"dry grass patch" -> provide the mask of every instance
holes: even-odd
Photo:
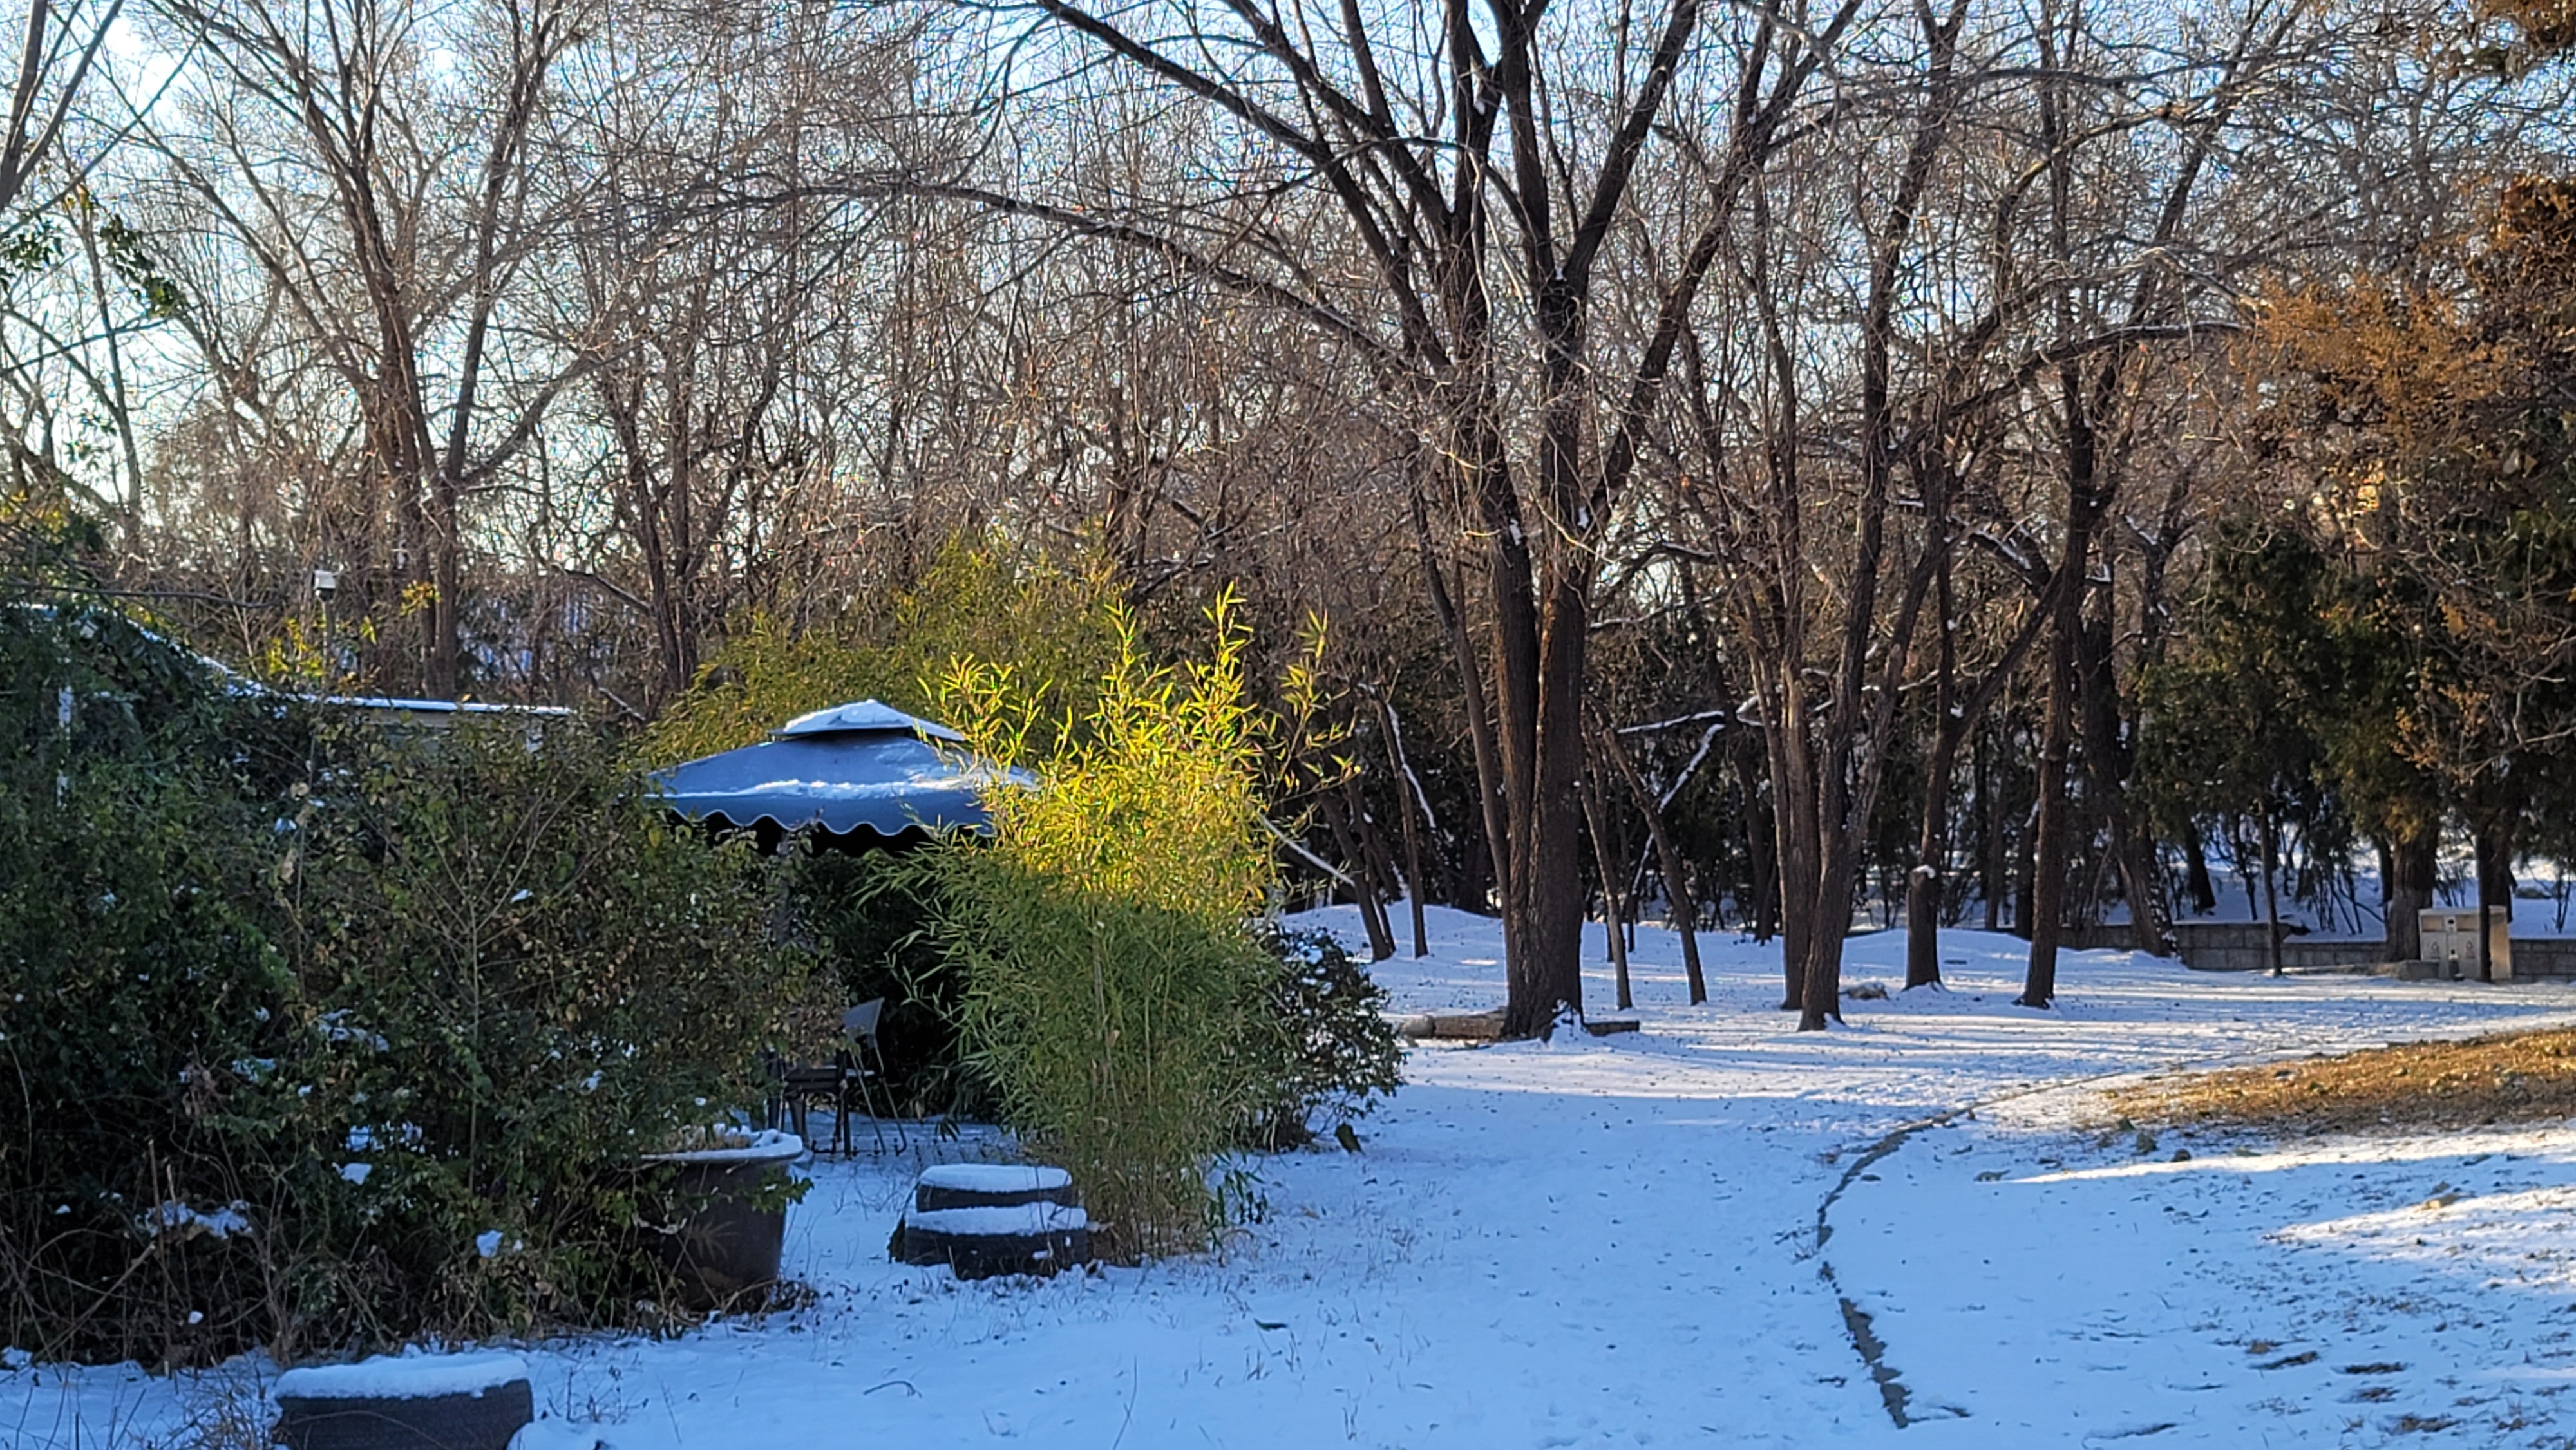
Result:
[[[2111,1105],[2127,1118],[2161,1124],[2345,1130],[2387,1125],[2453,1127],[2576,1116],[2576,1030],[2561,1029],[2500,1034],[2453,1042],[2422,1042],[2242,1069],[2164,1077],[2108,1094]]]

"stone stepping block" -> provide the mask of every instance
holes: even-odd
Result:
[[[890,1248],[899,1261],[920,1265],[947,1264],[961,1280],[1011,1274],[1049,1275],[1091,1262],[1089,1222],[1067,1173],[1058,1167],[951,1163],[927,1169],[916,1183],[913,1209],[897,1227]]]
[[[909,1213],[896,1233],[896,1258],[915,1265],[948,1265],[959,1279],[970,1280],[1013,1274],[1046,1276],[1091,1262],[1090,1233],[1085,1209],[1050,1201],[1014,1205],[965,1207]]]
[[[527,1364],[515,1353],[418,1356],[383,1356],[351,1364],[297,1368],[280,1375],[270,1391],[281,1412],[270,1440],[291,1450],[504,1450],[533,1416],[533,1399]]]
[[[917,1181],[913,1208],[922,1212],[975,1207],[1001,1207],[1050,1202],[1079,1208],[1081,1201],[1066,1170],[1052,1166],[960,1163],[933,1166],[924,1170]]]

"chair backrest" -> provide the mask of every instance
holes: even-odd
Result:
[[[874,1043],[883,1006],[883,998],[877,998],[855,1005],[844,1013],[842,1020],[845,1038]]]

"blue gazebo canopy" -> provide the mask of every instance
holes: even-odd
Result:
[[[958,828],[989,831],[989,818],[979,798],[982,787],[1004,777],[1000,770],[955,748],[964,738],[948,727],[915,718],[872,699],[808,713],[773,731],[769,740],[683,763],[656,773],[655,781],[673,811],[690,818],[747,830],[767,824],[790,831],[816,826],[839,836],[865,830],[888,840],[911,833]],[[1019,785],[1033,784],[1026,772],[1013,770],[1006,777]]]

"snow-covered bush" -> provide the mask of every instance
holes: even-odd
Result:
[[[313,720],[291,702],[242,690],[107,614],[0,613],[0,949],[0,1118],[27,1127],[0,1136],[0,1340],[56,1356],[197,1362],[258,1342],[286,1355],[436,1332],[462,1336],[633,1316],[661,1279],[631,1230],[637,1196],[653,1188],[625,1168],[676,1129],[755,1098],[761,1042],[805,964],[770,941],[771,864],[670,828],[602,741],[559,727],[536,750],[515,722],[399,741],[361,724]]]
[[[653,1185],[622,1171],[640,1155],[763,1094],[759,1054],[810,965],[770,939],[777,869],[743,842],[715,844],[672,824],[598,739],[567,730],[532,751],[519,728],[455,729],[429,749],[355,737],[343,779],[322,785],[328,800],[298,821],[315,863],[297,865],[281,905],[306,1009],[327,1025],[321,1053],[300,1058],[313,1091],[301,1108],[342,1137],[342,1161],[372,1165],[366,1177],[331,1200],[334,1235],[298,1287],[299,1315],[343,1334],[366,1331],[388,1292],[417,1325],[471,1331],[630,1316],[639,1297],[666,1304],[658,1268],[627,1232]],[[472,1248],[496,1229],[514,1250],[486,1256]]]

